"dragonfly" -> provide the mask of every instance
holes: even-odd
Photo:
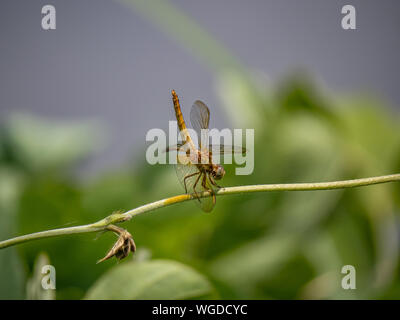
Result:
[[[205,103],[199,100],[195,101],[191,108],[190,119],[194,132],[196,132],[199,142],[197,147],[190,135],[183,117],[178,96],[174,90],[172,90],[172,99],[179,130],[181,135],[182,143],[167,148],[166,152],[177,151],[177,157],[176,172],[179,180],[183,186],[186,194],[191,194],[196,198],[196,202],[203,211],[208,212],[212,211],[216,203],[216,192],[222,187],[216,183],[223,178],[225,174],[225,168],[220,164],[213,162],[213,155],[218,155],[238,153],[245,154],[247,149],[238,146],[220,145],[215,145],[209,144],[208,128],[209,128],[210,113],[209,109]],[[202,197],[202,192],[209,192],[210,196]]]

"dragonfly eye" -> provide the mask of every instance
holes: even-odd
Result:
[[[225,175],[225,171],[223,167],[221,165],[217,165],[215,169],[214,167],[213,174],[213,175],[216,180],[220,180]]]

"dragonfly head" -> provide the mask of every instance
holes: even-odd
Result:
[[[212,172],[212,176],[217,180],[218,180],[222,179],[225,174],[225,171],[222,165],[216,164],[218,165],[215,165]]]

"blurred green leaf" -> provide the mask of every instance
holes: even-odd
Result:
[[[152,260],[154,261],[134,262],[128,262],[113,268],[99,279],[89,290],[85,298],[88,299],[135,299],[139,300],[152,299],[182,299],[209,298],[213,295],[213,290],[210,284],[205,277],[189,267],[175,261],[161,260]]]
[[[20,194],[21,194],[25,180],[23,175],[16,169],[6,165],[2,166],[0,164],[0,239],[6,239],[12,237],[15,233],[17,229],[16,225]],[[0,299],[14,299],[23,298],[23,288],[24,276],[23,263],[17,253],[16,248],[7,248],[0,251]]]
[[[45,168],[55,168],[64,166],[72,162],[82,158],[100,147],[103,140],[99,125],[93,122],[80,123],[74,122],[67,123],[62,121],[48,120],[26,114],[13,114],[7,123],[6,131],[15,157],[26,167],[32,170],[41,170]]]
[[[283,235],[267,236],[245,244],[237,249],[221,256],[210,263],[210,270],[213,276],[236,288],[236,290],[251,293],[260,281],[270,277],[281,268],[290,258],[296,248],[297,242],[297,238],[289,234]]]

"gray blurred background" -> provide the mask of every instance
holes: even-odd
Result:
[[[212,109],[211,125],[220,128],[230,125],[216,93],[215,67],[196,55],[196,45],[186,47],[166,30],[164,21],[170,13],[161,6],[148,12],[141,1],[130,7],[117,1],[74,1],[2,0],[0,7],[0,113],[2,120],[15,112],[26,112],[51,119],[71,121],[92,120],[100,121],[104,130],[104,147],[84,164],[85,171],[92,172],[126,162],[130,156],[144,157],[145,135],[150,128],[168,128],[168,120],[174,120],[170,94],[172,88],[178,92],[186,115],[194,99],[203,99]],[[398,90],[400,5],[399,1],[363,1],[277,0],[273,1],[205,0],[201,1],[171,0],[171,4],[202,28],[202,32],[212,38],[234,55],[234,59],[273,85],[289,72],[300,68],[312,73],[331,92],[368,92],[385,100],[394,107],[400,107],[400,90]],[[46,4],[55,5],[57,17],[57,30],[45,31],[41,28],[41,7]],[[357,30],[342,30],[341,25],[341,7],[346,4],[355,5],[357,12]]]

